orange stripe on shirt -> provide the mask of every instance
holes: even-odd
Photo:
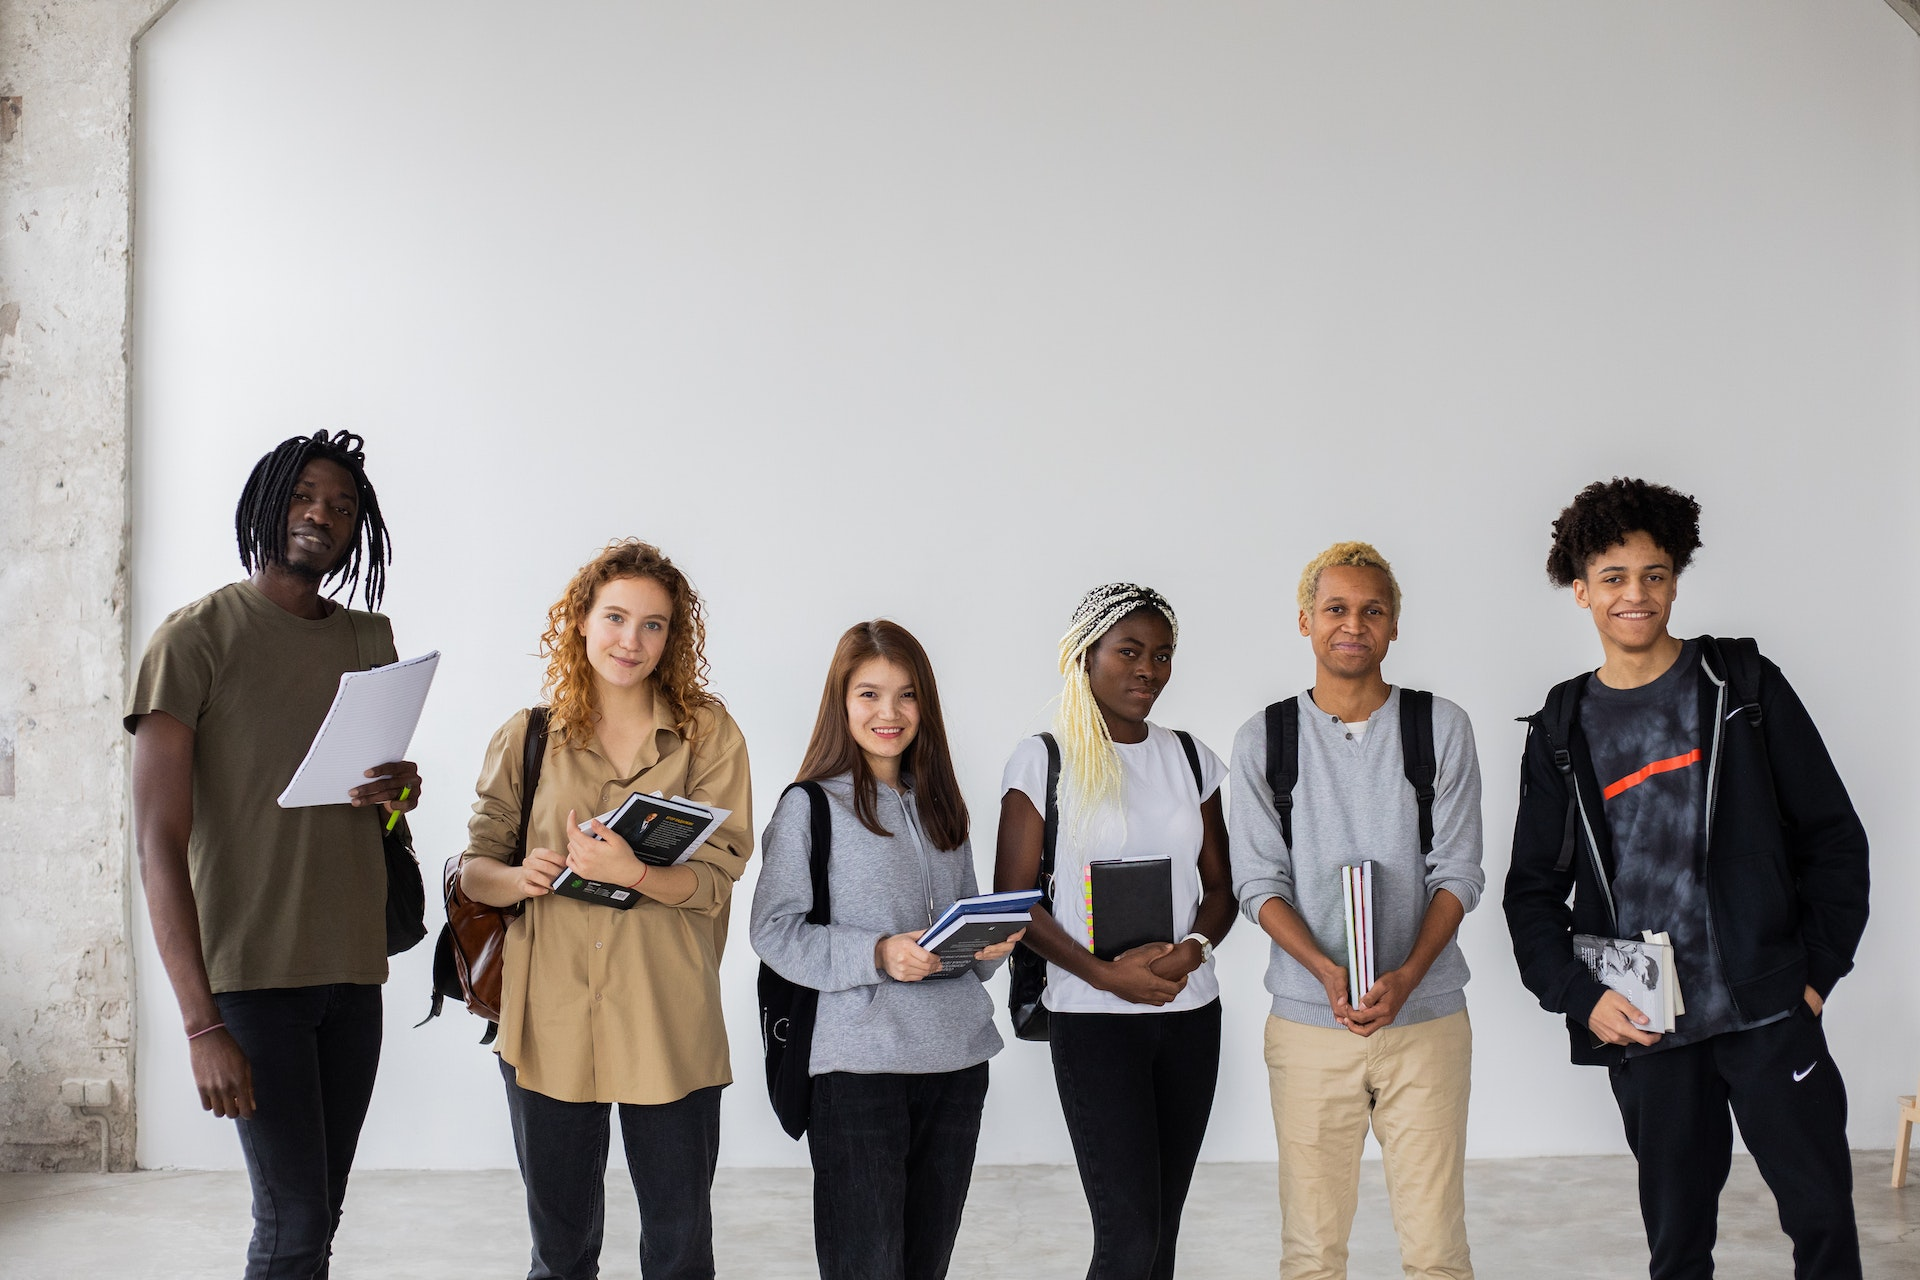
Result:
[[[1609,800],[1656,775],[1684,768],[1699,762],[1702,757],[1701,751],[1697,748],[1686,754],[1654,762],[1616,781],[1603,790],[1603,797]]]

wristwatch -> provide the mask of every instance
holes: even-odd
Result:
[[[1204,963],[1210,963],[1213,958],[1213,946],[1211,942],[1204,934],[1197,932],[1192,932],[1182,939],[1182,943],[1189,941],[1197,941],[1200,946]]]

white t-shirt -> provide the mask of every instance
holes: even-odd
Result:
[[[1216,793],[1227,774],[1227,766],[1205,744],[1194,738],[1203,784],[1196,793],[1193,772],[1174,732],[1150,723],[1147,740],[1137,744],[1115,743],[1124,768],[1125,833],[1116,846],[1113,829],[1103,838],[1097,831],[1083,841],[1077,837],[1065,786],[1060,787],[1060,825],[1056,852],[1054,914],[1062,928],[1083,947],[1090,942],[1083,889],[1086,862],[1100,858],[1166,856],[1172,860],[1172,896],[1176,940],[1191,932],[1201,895],[1198,861],[1203,833],[1200,805]],[[1095,988],[1051,963],[1043,1002],[1049,1010],[1064,1012],[1133,1013],[1170,1012],[1198,1008],[1217,998],[1219,987],[1211,962],[1193,971],[1180,995],[1164,1006],[1136,1004]],[[1036,735],[1019,742],[1003,772],[1002,795],[1017,789],[1026,795],[1038,813],[1045,814],[1047,767],[1046,745]]]

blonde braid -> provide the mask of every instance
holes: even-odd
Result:
[[[1092,691],[1086,660],[1089,650],[1122,619],[1142,609],[1154,609],[1167,619],[1177,646],[1178,624],[1170,604],[1157,591],[1131,583],[1109,583],[1088,592],[1074,610],[1071,626],[1059,643],[1059,663],[1064,682],[1055,718],[1055,735],[1061,748],[1063,784],[1076,833],[1084,834],[1102,811],[1110,809],[1124,816],[1124,770],[1106,722]]]

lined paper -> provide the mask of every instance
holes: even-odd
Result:
[[[405,759],[441,655],[437,651],[371,670],[343,673],[337,694],[307,754],[278,800],[279,807],[290,808],[350,803],[350,790],[370,782],[364,772],[374,766]]]

